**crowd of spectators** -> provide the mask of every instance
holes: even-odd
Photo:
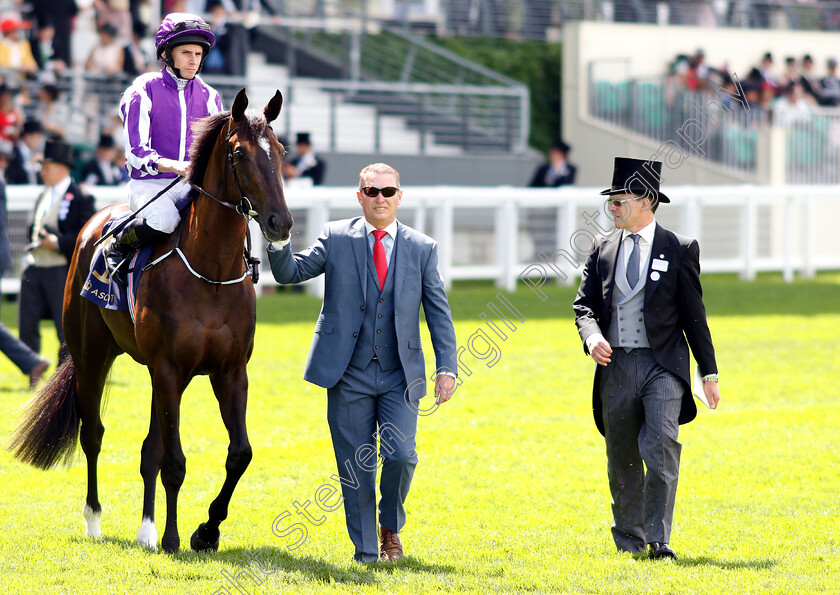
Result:
[[[836,58],[829,58],[826,62],[824,71],[818,72],[811,54],[805,54],[799,59],[791,56],[785,57],[783,69],[777,69],[772,53],[766,52],[745,77],[737,80],[751,109],[756,108],[751,118],[754,124],[767,124],[771,122],[778,126],[789,127],[808,118],[815,108],[830,108],[840,106],[840,79],[837,72],[838,64]],[[733,94],[736,90],[735,81],[730,74],[727,66],[713,67],[706,64],[704,51],[700,49],[693,55],[678,55],[671,65],[669,78],[671,91],[694,92],[714,92],[720,88],[726,88]]]

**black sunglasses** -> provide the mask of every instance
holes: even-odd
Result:
[[[361,188],[361,192],[365,194],[367,197],[374,198],[381,192],[384,197],[389,198],[394,196],[400,189],[395,187],[388,187],[380,188],[368,186]]]

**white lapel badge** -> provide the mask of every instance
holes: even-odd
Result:
[[[653,281],[658,281],[660,278],[660,273],[656,271],[652,271],[650,275],[650,279]]]
[[[651,267],[654,271],[658,271],[667,272],[669,264],[669,262],[664,260],[658,259],[653,259]]]

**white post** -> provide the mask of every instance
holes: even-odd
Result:
[[[814,199],[812,195],[807,195],[803,201],[803,211],[802,215],[803,219],[802,225],[803,257],[802,275],[806,278],[813,278],[816,273],[816,268],[814,258],[815,247],[814,246],[814,220]]]
[[[755,263],[756,215],[756,206],[753,197],[747,197],[742,207],[741,228],[741,253],[743,261],[743,267],[740,276],[741,280],[754,280],[756,276]]]
[[[324,227],[329,220],[329,205],[325,202],[315,202],[308,207],[307,212],[306,237],[306,246],[311,245],[319,236]],[[324,276],[319,274],[318,278],[305,282],[307,293],[321,298],[324,296],[325,286]]]
[[[435,215],[435,227],[436,239],[438,243],[439,271],[444,283],[444,288],[448,290],[452,287],[452,264],[454,235],[453,230],[453,208],[451,202],[445,201],[437,206],[434,211]]]
[[[787,283],[792,283],[794,279],[793,252],[793,231],[792,227],[786,231],[783,229],[782,237],[783,247],[783,280]],[[790,194],[785,197],[784,205],[785,211],[790,218],[794,212],[793,207],[795,200],[793,195]]]
[[[426,208],[425,203],[421,202],[416,205],[415,210],[414,217],[413,226],[417,231],[421,233],[425,233],[426,213]]]
[[[496,212],[495,230],[497,251],[496,260],[499,267],[499,274],[496,280],[496,286],[509,291],[515,291],[517,278],[515,268],[518,261],[518,237],[519,215],[517,205],[513,199],[507,199],[497,207]]]

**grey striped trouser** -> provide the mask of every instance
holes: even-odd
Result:
[[[611,356],[611,362],[602,373],[600,393],[605,431],[608,475],[612,501],[613,520],[612,535],[620,551],[639,552],[650,542],[669,542],[678,480],[681,445],[677,440],[679,427],[678,422],[684,386],[680,379],[657,364],[650,348],[627,350],[616,346]]]

